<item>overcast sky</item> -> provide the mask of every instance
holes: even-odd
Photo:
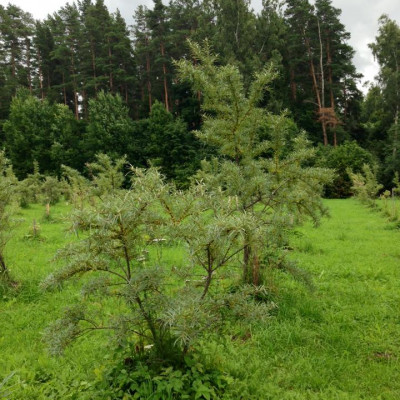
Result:
[[[368,47],[368,43],[373,42],[376,35],[378,27],[377,20],[383,13],[388,14],[390,18],[395,20],[400,24],[400,7],[399,0],[332,0],[333,6],[342,10],[341,22],[345,25],[347,30],[352,34],[349,43],[356,51],[354,62],[357,70],[364,75],[363,81],[372,81],[378,70],[378,66],[374,61],[371,52]],[[10,2],[29,12],[37,19],[42,19],[56,11],[68,1],[66,0],[0,0],[0,4],[5,6]],[[111,13],[118,8],[127,21],[128,25],[132,23],[132,16],[137,6],[143,4],[151,7],[153,0],[104,0]],[[257,12],[261,7],[262,0],[252,0],[253,7]]]

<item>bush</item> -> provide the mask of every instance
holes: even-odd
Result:
[[[377,198],[378,194],[383,187],[383,185],[379,184],[376,177],[376,168],[372,168],[368,165],[364,164],[362,169],[362,173],[355,173],[348,169],[348,173],[351,178],[353,184],[351,188],[356,197],[363,203],[372,207],[376,207],[375,199]]]
[[[185,357],[183,364],[178,367],[168,367],[154,368],[154,365],[149,365],[143,360],[126,357],[123,362],[113,365],[110,369],[103,371],[102,375],[97,383],[93,397],[101,399],[110,398],[115,400],[128,398],[137,399],[167,400],[172,399],[228,399],[224,395],[233,378],[215,368],[205,365],[199,356],[193,355]]]
[[[372,154],[358,145],[356,142],[345,142],[344,144],[336,147],[326,146],[319,146],[317,154],[317,165],[335,170],[336,174],[332,183],[325,185],[324,196],[328,198],[346,198],[352,196],[352,182],[347,170],[349,168],[355,173],[361,173],[364,164],[373,165],[374,161]]]

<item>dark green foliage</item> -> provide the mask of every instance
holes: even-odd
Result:
[[[356,142],[345,142],[345,143],[336,147],[326,146],[320,146],[318,149],[316,165],[335,170],[335,175],[333,181],[325,186],[324,195],[329,198],[343,198],[350,197],[353,193],[351,188],[352,181],[346,170],[351,169],[354,173],[358,173],[362,172],[363,165],[366,164],[372,166],[374,163],[374,158],[372,154],[358,145]]]
[[[133,351],[127,353],[123,363],[119,363],[103,373],[103,381],[98,383],[93,395],[103,399],[110,395],[114,399],[123,399],[129,396],[139,399],[165,400],[170,399],[212,399],[229,398],[223,396],[228,386],[233,383],[233,378],[219,370],[207,367],[197,355],[185,357],[183,364],[179,367],[162,367],[155,369],[148,366],[145,361],[131,357]],[[121,355],[118,351],[116,359],[121,359]]]
[[[394,174],[400,170],[399,144],[400,82],[400,28],[396,21],[392,20],[386,15],[382,15],[379,19],[379,26],[378,35],[375,39],[375,42],[369,45],[374,55],[380,66],[379,79],[377,87],[372,87],[367,97],[364,113],[365,126],[369,134],[371,142],[371,149],[376,152],[382,163],[382,168],[380,176],[381,180],[389,190],[390,189]],[[375,149],[375,142],[377,146]]]
[[[10,119],[11,97],[21,85],[52,107],[51,118],[56,119],[55,124],[43,115],[46,132],[35,132],[35,139],[28,133],[22,141],[9,137],[10,127],[0,133],[0,141],[5,137],[7,150],[19,179],[31,172],[32,159],[38,159],[42,172],[61,176],[60,164],[82,171],[85,162],[94,160],[95,153],[107,153],[115,157],[126,155],[133,165],[143,167],[152,159],[169,179],[173,179],[182,187],[187,187],[188,178],[198,168],[199,160],[210,153],[209,148],[200,146],[190,132],[201,125],[200,105],[203,100],[201,90],[192,95],[188,83],[179,79],[173,64],[173,59],[190,58],[189,48],[184,43],[187,38],[198,40],[209,39],[221,62],[236,65],[244,77],[244,85],[247,89],[254,73],[266,63],[272,63],[278,74],[261,100],[260,106],[276,113],[288,108],[300,128],[306,129],[314,142],[321,142],[321,130],[315,107],[318,86],[321,106],[334,106],[341,125],[327,132],[331,142],[341,142],[350,136],[360,141],[359,114],[359,95],[355,83],[357,75],[351,62],[352,49],[345,43],[349,36],[340,22],[340,10],[334,8],[329,0],[316,1],[314,8],[307,0],[285,1],[263,1],[261,12],[256,16],[248,0],[232,1],[173,0],[168,5],[158,0],[150,8],[138,7],[131,36],[119,11],[111,14],[103,1],[88,0],[66,5],[43,21],[33,22],[28,14],[13,6],[1,8],[2,27],[0,80],[3,85],[0,119]],[[160,102],[173,116],[174,123],[165,120],[169,127],[152,143],[148,143],[147,128],[147,119],[156,102]],[[318,40],[318,22],[322,41],[323,71],[319,71],[320,44]],[[36,154],[25,161],[22,156],[31,147]],[[72,114],[55,106],[52,102],[62,104],[70,109]],[[312,82],[311,63],[317,78],[316,84]],[[133,124],[128,116],[140,121]],[[51,131],[54,125],[58,133]]]
[[[33,76],[34,53],[32,43],[32,37],[34,33],[34,27],[32,15],[12,4],[8,4],[7,7],[0,5],[0,84],[1,88],[0,97],[0,125],[7,118],[12,96],[15,96],[17,90],[20,86],[28,88],[29,90],[33,90],[32,74]]]
[[[131,140],[132,130],[132,121],[129,116],[129,112],[120,95],[115,95],[101,91],[96,98],[89,101],[89,119],[87,127],[87,133],[84,140],[85,153],[86,153],[88,162],[94,160],[94,155],[98,153],[104,153],[116,157],[124,155]]]
[[[180,186],[187,186],[189,177],[193,175],[198,168],[201,155],[199,143],[191,132],[187,131],[186,123],[179,119],[174,119],[172,114],[168,112],[162,104],[156,101],[153,106],[148,119],[148,128],[146,132],[148,143],[146,154],[147,153],[152,164],[161,167],[161,172],[165,175],[167,179],[175,181]]]
[[[75,122],[68,108],[59,104],[52,105],[46,100],[40,100],[24,92],[20,92],[12,101],[9,118],[3,125],[6,147],[17,176],[21,179],[26,177],[33,169],[34,160],[38,162],[40,170],[46,173],[59,173],[62,162],[74,164],[79,157],[79,139],[77,135]]]
[[[356,72],[352,61],[354,50],[346,43],[350,35],[340,21],[340,10],[332,6],[331,0],[317,0],[313,6],[308,0],[286,0],[285,21],[287,25],[286,45],[284,61],[287,66],[286,71],[291,90],[291,103],[290,107],[293,111],[296,122],[310,133],[314,142],[336,144],[351,131],[357,128],[360,110],[361,94],[356,85],[357,80],[360,76]],[[321,108],[331,108],[334,112],[335,118],[342,124],[343,132],[340,136],[335,128],[329,129],[330,123],[324,127],[322,122],[317,122]]]

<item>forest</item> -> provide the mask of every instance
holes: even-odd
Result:
[[[109,12],[103,0],[76,0],[40,21],[15,5],[0,6],[0,359],[0,399],[207,399],[372,399],[393,400],[400,397],[398,306],[399,302],[400,154],[399,144],[400,68],[400,26],[387,15],[380,16],[375,39],[368,47],[379,64],[379,74],[364,94],[360,89],[361,75],[353,65],[354,50],[348,43],[350,36],[331,0],[263,0],[262,9],[256,13],[248,0],[154,0],[151,7],[140,6],[133,11],[134,23],[129,27],[119,11]]]
[[[381,68],[378,79],[364,96],[357,86],[360,76],[352,62],[354,51],[347,43],[349,34],[340,20],[340,10],[334,8],[329,0],[317,0],[313,6],[305,0],[281,1],[264,1],[262,11],[255,14],[247,1],[176,0],[164,5],[161,0],[154,1],[152,9],[141,6],[134,10],[134,25],[128,27],[119,12],[110,13],[102,1],[82,1],[65,6],[43,21],[36,21],[27,13],[13,5],[1,6],[1,61],[0,138],[19,180],[33,172],[33,161],[37,160],[41,173],[60,176],[60,166],[64,164],[82,171],[86,162],[93,162],[97,153],[107,153],[115,157],[126,155],[128,160],[136,166],[145,167],[151,162],[160,167],[164,175],[184,186],[199,167],[201,159],[214,155],[212,146],[204,146],[193,133],[202,123],[200,108],[202,101],[201,90],[194,96],[188,82],[179,79],[173,60],[190,58],[188,39],[200,43],[207,39],[220,64],[234,64],[243,75],[247,87],[253,75],[268,64],[277,74],[262,100],[262,105],[268,112],[277,113],[286,110],[298,127],[305,130],[314,145],[320,145],[320,164],[341,170],[341,179],[346,181],[345,190],[330,188],[329,197],[348,197],[349,178],[343,170],[348,166],[360,173],[360,167],[371,158],[378,169],[379,181],[390,190],[395,171],[399,171],[398,137],[399,71],[399,25],[387,16],[381,16],[375,42],[369,45]],[[357,163],[343,167],[350,158],[362,158]]]

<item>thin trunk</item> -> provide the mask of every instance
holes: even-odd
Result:
[[[335,103],[333,91],[333,87],[332,66],[332,57],[329,40],[327,38],[326,45],[327,58],[328,72],[329,92],[330,94],[330,105],[333,111],[334,109],[335,111]],[[333,129],[334,141],[333,145],[337,148],[337,137],[336,126],[334,126]],[[344,112],[346,113],[346,110],[347,106],[346,104]],[[345,90],[345,96],[346,94],[346,88]],[[346,100],[346,95],[345,98]]]
[[[43,80],[44,80],[43,73],[41,66],[42,63],[40,51],[41,50],[37,49],[38,63],[39,84],[40,88],[41,97],[42,101],[44,99],[44,95]]]
[[[317,20],[318,32],[319,36],[320,52],[320,77],[321,86],[320,84],[321,90],[321,107],[325,109],[325,79],[324,74],[323,55],[323,48],[321,34],[320,25],[319,20]]]
[[[310,70],[310,74],[312,78],[313,83],[313,87],[317,102],[317,104],[320,111],[321,109],[321,99],[317,81],[316,77],[315,70],[312,58],[312,54],[310,45],[309,40],[306,36],[305,40],[308,56],[309,56]],[[328,145],[328,141],[325,123],[322,123],[323,139],[324,145],[326,146]],[[304,34],[305,36],[305,31]]]
[[[213,261],[209,245],[208,244],[207,251],[207,275],[205,284],[204,289],[202,294],[201,299],[204,299],[208,291],[212,280],[213,268]]]
[[[332,55],[330,49],[330,44],[328,39],[326,43],[327,51],[327,55],[328,75],[328,79],[330,91],[330,104],[333,109],[335,108],[335,104],[333,91],[333,87],[332,68]]]
[[[148,97],[149,107],[149,112],[151,112],[152,106],[152,96],[151,89],[150,70],[151,72],[150,63],[150,59],[148,51],[146,51],[146,62],[147,82]],[[145,40],[146,42],[146,47],[148,47],[148,40],[147,36]]]
[[[253,271],[252,277],[253,279],[253,285],[258,286],[260,283],[260,266],[258,256],[255,254],[253,257],[252,261]]]
[[[249,245],[245,245],[244,247],[243,254],[243,282],[245,283],[249,283],[251,275],[251,268],[250,263],[251,249]]]
[[[15,48],[15,42],[13,41],[11,45],[11,67],[12,77],[15,78],[16,76],[16,65]]]
[[[393,145],[393,158],[394,160],[397,154],[397,148],[398,134],[399,110],[399,106],[397,103],[396,108],[394,123],[395,124],[394,128]]]
[[[76,72],[74,62],[74,58],[72,54],[71,56],[71,70],[73,78],[73,86],[74,100],[74,104],[75,116],[76,120],[79,120],[79,111],[78,96],[76,78]]]
[[[239,46],[239,35],[240,17],[240,7],[239,0],[237,0],[237,20],[235,34],[234,33],[237,46]]]
[[[9,278],[8,271],[4,258],[2,253],[0,251],[0,277],[3,277],[7,279]]]
[[[169,112],[169,101],[168,92],[167,81],[166,66],[164,61],[163,60],[163,64],[164,90],[165,106],[167,111]],[[161,42],[161,54],[164,59],[165,56],[165,51],[163,42]]]
[[[66,87],[65,84],[65,75],[63,71],[62,75],[63,91],[64,101],[64,105],[67,105]]]
[[[320,51],[320,81],[321,93],[320,110],[321,108],[325,109],[325,78],[324,74],[323,55],[323,50],[321,34],[320,25],[319,21],[317,18],[318,33],[319,37]],[[326,122],[323,114],[322,117],[321,125],[322,125],[323,134],[324,146],[328,145],[327,131]]]
[[[110,40],[109,38],[107,39],[108,47],[109,66],[109,82],[110,92],[113,92],[113,77],[112,58],[112,52],[110,44]]]
[[[88,116],[88,104],[87,93],[84,89],[82,92],[83,102],[83,113],[85,118],[89,117]]]
[[[96,65],[95,53],[94,49],[93,40],[91,40],[91,47],[92,61],[92,65],[93,77],[94,81],[95,95],[97,95],[98,88],[97,87],[97,82]]]
[[[28,39],[27,37],[25,42],[26,44],[26,59],[27,71],[28,85],[30,93],[32,94],[32,84],[31,65],[31,49],[29,37]]]
[[[292,98],[293,101],[297,101],[297,86],[295,80],[295,74],[294,69],[291,68],[290,71],[290,83]]]
[[[399,71],[399,66],[396,54],[394,54],[394,57],[396,65],[396,102],[396,107],[394,123],[395,125],[394,127],[393,154],[394,161],[397,154],[398,128],[399,112],[399,101],[398,103],[399,97],[399,82],[398,82],[400,70]]]
[[[307,51],[309,57],[310,69],[310,74],[312,78],[313,83],[313,87],[317,102],[318,107],[321,108],[321,100],[317,81],[316,77],[315,70],[312,58],[312,54],[310,46],[309,39],[305,37],[305,40]]]

